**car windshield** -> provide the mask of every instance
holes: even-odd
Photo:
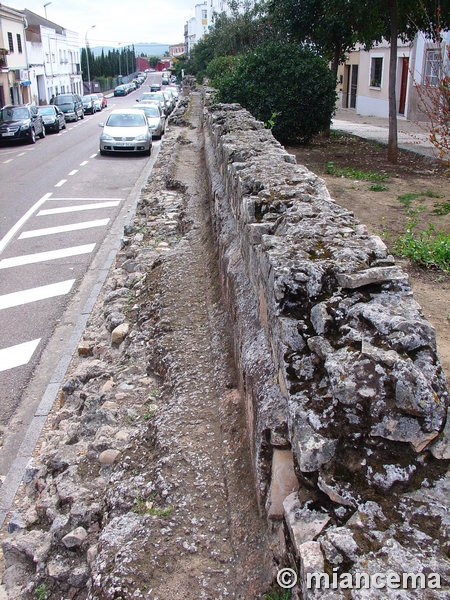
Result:
[[[50,106],[46,106],[48,107],[38,107],[38,112],[42,115],[53,115],[55,112],[54,108]]]
[[[157,117],[161,116],[156,105],[150,105],[152,104],[144,106],[138,107],[137,107],[133,110],[142,110],[144,111],[146,116],[149,117]]]
[[[73,104],[73,97],[69,96],[59,95],[61,96],[56,96],[55,101],[54,99],[54,104],[61,105],[68,105]]]
[[[22,119],[26,119],[29,118],[29,114],[27,108],[5,108],[1,111],[2,115],[2,120],[6,122],[11,121]]]
[[[91,97],[89,96],[84,96],[83,98],[82,96],[82,101],[87,103],[92,101]]]
[[[136,113],[138,114],[111,114],[106,122],[106,126],[111,127],[141,127],[146,125],[144,115]]]

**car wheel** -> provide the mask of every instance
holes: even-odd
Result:
[[[60,129],[60,126],[59,121],[56,126],[55,131],[57,133],[59,133]]]
[[[46,131],[44,126],[43,125],[42,130],[40,136],[41,139],[44,139],[46,135]]]
[[[148,150],[143,153],[147,156],[150,156],[151,154],[152,146],[150,146]]]
[[[36,142],[36,134],[34,129],[32,128],[31,130],[29,143],[31,144],[35,144]]]
[[[81,117],[81,119],[84,119],[84,115],[85,117],[84,112],[82,112]]]

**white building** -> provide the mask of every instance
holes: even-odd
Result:
[[[208,33],[209,29],[214,24],[214,15],[224,12],[230,17],[233,12],[231,7],[233,3],[232,0],[206,0],[205,2],[195,5],[193,10],[194,14],[186,23],[184,31],[185,44],[187,55],[191,51],[194,46],[204,35]],[[240,10],[244,11],[252,8],[254,4],[254,0],[241,0],[240,5]]]
[[[389,74],[390,44],[386,41],[367,51],[361,47],[347,54],[346,63],[340,66],[338,72],[338,84],[339,104],[344,109],[353,109],[360,115],[389,117]],[[420,32],[412,42],[405,43],[398,39],[396,95],[398,117],[413,120],[421,120],[425,117],[421,114],[418,90],[428,80],[432,84],[439,77],[446,46],[450,43],[450,32],[444,32],[442,43],[431,42]]]
[[[30,83],[28,73],[27,52],[25,38],[25,30],[26,22],[22,12],[7,6],[0,4],[0,108],[7,104],[19,104],[29,102],[29,87]]]
[[[80,65],[80,53],[78,33],[65,29],[28,10],[23,11],[27,23],[26,34],[26,40],[28,59],[29,78],[31,82],[31,100],[37,105],[49,103],[52,95],[71,92],[83,95],[82,77]]]

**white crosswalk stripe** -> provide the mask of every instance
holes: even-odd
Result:
[[[20,266],[64,258],[85,254],[93,252],[96,244],[90,244],[50,251],[19,256],[0,260],[0,269],[3,269]]]
[[[0,310],[17,306],[66,294],[70,291],[75,281],[75,279],[65,281],[54,284],[47,285],[11,293],[0,296]]]
[[[0,350],[0,371],[5,371],[28,363],[37,347],[40,341],[40,338],[34,340],[13,346],[6,348]]]
[[[84,205],[79,205],[67,207],[63,207],[54,209],[48,209],[42,210],[37,213],[37,216],[42,216],[75,212],[105,208],[115,207],[119,205],[121,201],[112,201],[110,202],[106,202]]]
[[[90,228],[99,227],[103,227],[107,225],[110,219],[97,220],[86,222],[62,226],[58,227],[54,227],[28,231],[21,234],[18,239],[25,239],[29,238],[68,232],[82,230]]]

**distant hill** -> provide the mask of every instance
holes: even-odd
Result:
[[[165,53],[169,51],[169,44],[151,43],[134,43],[135,52],[136,56],[140,56],[141,54],[145,54],[147,56],[164,56]],[[98,46],[89,48],[94,56],[100,56],[103,50],[104,54],[107,55],[109,51],[119,50],[119,48],[110,46]],[[124,48],[126,46],[121,46],[120,48]]]

